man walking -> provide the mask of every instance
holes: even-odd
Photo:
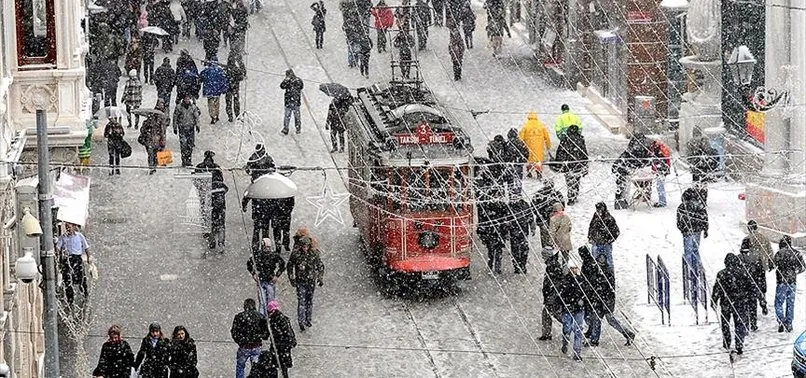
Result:
[[[211,120],[211,125],[216,124],[219,120],[220,100],[220,96],[228,92],[228,86],[227,77],[224,71],[214,58],[209,61],[207,67],[201,71],[200,75],[203,83],[203,96],[208,98],[208,109]]]
[[[192,167],[192,155],[195,144],[195,136],[196,132],[200,132],[199,119],[200,115],[200,111],[193,101],[190,94],[186,94],[179,106],[176,107],[173,116],[173,131],[175,135],[179,135],[181,158],[183,167]]]
[[[696,190],[692,188],[688,188],[683,193],[682,198],[682,202],[678,207],[676,215],[677,220],[676,224],[683,237],[684,258],[688,265],[692,284],[691,288],[692,292],[696,292],[697,288],[697,277],[699,270],[700,263],[699,248],[701,235],[707,238],[709,225],[707,211],[701,201],[697,200]]]
[[[795,250],[792,246],[792,240],[790,236],[786,235],[779,241],[779,250],[775,255],[773,262],[776,269],[776,278],[775,309],[777,319],[779,325],[778,332],[792,332],[793,328],[792,324],[794,317],[794,309],[796,293],[796,285],[797,275],[803,272],[806,268],[803,257],[799,251]],[[786,304],[786,311],[784,311],[784,304]]]
[[[542,257],[545,263],[545,269],[542,288],[543,302],[543,307],[541,317],[542,333],[538,340],[543,341],[552,341],[552,324],[553,320],[561,321],[561,316],[563,305],[560,301],[560,291],[564,286],[563,282],[564,278],[564,267],[567,263],[563,257],[564,256],[551,246],[543,246],[541,253]]]
[[[458,81],[462,79],[462,70],[463,58],[465,50],[465,43],[458,26],[453,24],[453,18],[449,18],[449,32],[450,34],[448,47],[453,69],[454,81]]]
[[[63,282],[65,283],[66,294],[68,303],[72,305],[74,298],[74,292],[73,285],[79,284],[86,300],[88,293],[88,288],[87,281],[84,269],[83,255],[86,254],[88,263],[92,261],[89,251],[89,247],[85,237],[78,229],[77,224],[65,223],[65,233],[60,236],[56,243],[56,249],[59,254],[62,265]]]
[[[581,280],[582,280],[580,267],[572,260],[569,264],[569,272],[566,274],[560,296],[562,304],[562,326],[563,338],[561,346],[561,351],[564,355],[568,350],[568,345],[571,339],[573,332],[573,360],[578,361],[582,361],[581,355],[582,341],[582,329],[585,324],[585,309],[587,306],[586,295],[581,286]]]
[[[237,314],[234,318],[231,329],[231,336],[237,345],[235,378],[244,378],[246,362],[249,361],[254,365],[261,352],[262,346],[262,340],[267,340],[269,336],[269,332],[267,318],[256,310],[256,304],[253,298],[247,298],[244,302],[243,307],[244,311]]]
[[[515,274],[527,274],[527,263],[529,252],[529,243],[528,238],[530,234],[534,234],[536,230],[536,226],[534,220],[534,216],[529,204],[522,198],[519,187],[513,193],[513,200],[509,206],[512,213],[512,219],[509,223],[509,236],[512,259]]]
[[[580,133],[577,125],[571,125],[568,129],[566,137],[560,140],[556,155],[556,161],[561,162],[560,169],[565,175],[566,182],[568,189],[568,205],[576,204],[581,178],[588,174],[588,154],[584,137]]]
[[[724,260],[725,268],[718,272],[712,292],[712,308],[720,308],[720,320],[723,339],[723,347],[729,350],[731,346],[731,341],[730,321],[733,320],[735,331],[735,348],[737,354],[743,354],[744,338],[747,332],[747,316],[746,311],[750,294],[748,290],[752,284],[750,277],[742,266],[739,257],[732,253],[728,253]]]
[[[324,266],[321,259],[319,250],[313,245],[313,241],[311,237],[305,236],[299,239],[295,244],[288,261],[287,272],[291,285],[296,287],[298,302],[298,321],[301,332],[312,326],[312,310],[314,290],[315,285],[323,286]]]
[[[227,62],[225,73],[228,85],[228,88],[225,97],[225,105],[228,118],[228,122],[233,122],[234,118],[238,118],[240,114],[240,97],[239,95],[240,83],[244,78],[244,74],[239,61],[236,56],[231,54]]]
[[[325,129],[330,131],[332,147],[331,153],[340,152],[344,152],[345,142],[344,133],[346,129],[344,123],[344,118],[348,112],[350,103],[349,100],[344,100],[334,99],[330,104],[325,125]]]
[[[269,312],[268,319],[272,337],[272,348],[277,352],[276,357],[284,378],[289,378],[288,370],[293,364],[291,351],[297,344],[295,334],[291,325],[288,317],[280,311],[279,304],[277,301],[270,301],[267,306]]]
[[[592,246],[592,257],[595,261],[600,255],[604,256],[607,263],[611,270],[614,270],[612,254],[612,245],[621,233],[614,217],[609,212],[604,202],[600,202],[595,205],[595,212],[589,224],[588,233],[588,239]]]
[[[536,192],[532,200],[533,212],[535,213],[536,221],[540,231],[540,235],[541,247],[554,246],[554,242],[551,238],[549,231],[549,225],[551,216],[554,210],[553,205],[555,203],[565,204],[565,200],[563,196],[558,190],[554,188],[554,183],[550,179],[545,181],[543,186]]]
[[[301,101],[301,95],[304,85],[302,80],[298,78],[292,70],[288,69],[285,74],[285,79],[281,82],[280,87],[281,89],[285,90],[284,97],[284,120],[282,132],[286,136],[289,132],[289,125],[290,119],[293,113],[296,129],[296,133],[300,135],[301,131],[300,109]]]

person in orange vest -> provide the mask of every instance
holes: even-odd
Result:
[[[527,170],[527,177],[533,177],[533,171],[535,177],[542,180],[542,169],[546,154],[546,150],[551,148],[551,139],[548,131],[546,127],[539,119],[537,113],[531,111],[527,116],[527,121],[522,127],[518,136],[526,145],[529,151]]]

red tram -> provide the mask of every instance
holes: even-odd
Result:
[[[357,89],[357,97],[346,116],[350,168],[349,172],[350,208],[371,261],[375,262],[386,277],[401,275],[425,279],[469,279],[469,272],[474,208],[472,200],[471,176],[472,148],[470,140],[451,115],[421,83],[394,82]]]

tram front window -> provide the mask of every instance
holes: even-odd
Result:
[[[436,211],[445,211],[449,209],[452,204],[451,197],[451,183],[453,170],[449,168],[410,168],[406,175],[406,204],[408,211],[413,212]]]

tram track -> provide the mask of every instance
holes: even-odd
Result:
[[[458,321],[470,337],[473,345],[483,357],[485,367],[491,372],[493,377],[498,377],[498,373],[488,354],[483,347],[480,336],[470,320],[469,316],[463,309],[455,296],[451,296],[449,302],[458,315]],[[423,350],[429,365],[436,378],[443,377],[433,351],[430,346],[423,328],[422,320],[415,316],[410,304],[406,302],[402,302],[403,311],[416,332],[418,341]],[[308,34],[296,14],[292,11],[290,15],[298,29],[305,37],[309,52],[313,55],[322,71],[330,82],[335,82],[320,56],[311,50],[311,45],[308,39]],[[288,54],[270,23],[268,23],[267,28],[278,49],[283,60],[288,67],[292,67]],[[315,120],[312,105],[303,92],[303,100],[305,107],[311,118]],[[322,141],[327,149],[327,138],[319,132]],[[288,0],[282,0],[286,8],[293,9]],[[346,188],[348,184],[339,170],[340,177]],[[330,159],[334,166],[338,166],[331,154]]]

